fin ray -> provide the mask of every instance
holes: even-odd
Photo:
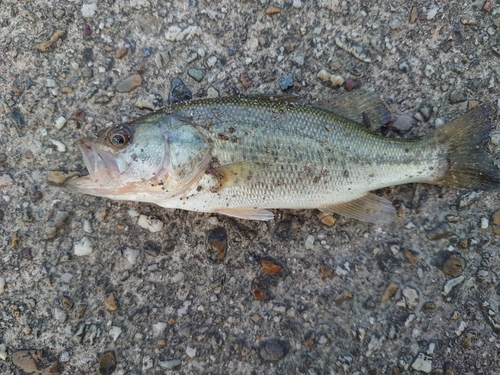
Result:
[[[319,210],[326,212],[333,212],[347,217],[356,219],[364,222],[375,223],[387,223],[392,221],[395,211],[395,210],[390,201],[384,198],[378,196],[372,193],[368,193],[368,194],[360,198],[355,199],[351,201],[327,206],[320,207]]]
[[[253,220],[268,221],[274,219],[274,214],[268,210],[255,208],[225,208],[221,209],[217,209],[213,212],[237,218],[248,220]]]

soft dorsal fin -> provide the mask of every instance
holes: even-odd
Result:
[[[384,103],[378,95],[372,93],[360,92],[356,92],[352,93],[346,94],[334,99],[323,101],[313,105],[316,108],[320,108],[334,113],[347,118],[353,121],[372,129],[377,129],[391,121],[391,114]]]
[[[390,201],[369,192],[368,194],[360,198],[347,202],[322,207],[318,208],[322,211],[336,213],[351,218],[357,219],[361,221],[372,223],[387,223],[392,221],[395,211],[395,210]]]

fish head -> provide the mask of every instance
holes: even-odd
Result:
[[[164,115],[140,119],[128,124],[122,124],[101,132],[98,138],[92,140],[85,138],[80,141],[79,148],[82,153],[84,162],[89,174],[66,182],[67,186],[81,193],[123,200],[152,201],[176,195],[188,188],[187,184],[208,167],[211,158],[208,154],[208,145],[195,128],[187,122],[178,120],[174,117]]]

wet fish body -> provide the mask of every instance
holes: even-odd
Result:
[[[498,171],[484,148],[490,129],[491,108],[482,106],[442,126],[429,136],[420,140],[384,138],[368,131],[362,123],[370,112],[370,122],[388,121],[387,111],[379,102],[360,96],[358,102],[344,99],[325,105],[321,108],[261,98],[222,98],[197,100],[180,103],[109,130],[103,137],[95,141],[83,140],[81,147],[89,174],[70,182],[71,187],[83,193],[115,199],[151,202],[164,207],[204,212],[215,212],[246,219],[267,220],[274,218],[269,209],[281,208],[296,209],[316,208],[371,222],[387,222],[395,210],[390,202],[369,192],[383,187],[418,182],[486,189],[498,185]]]

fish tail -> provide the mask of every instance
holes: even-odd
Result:
[[[481,105],[461,116],[441,126],[431,135],[429,140],[432,145],[437,145],[440,149],[444,150],[447,163],[447,168],[444,173],[437,181],[432,182],[436,184],[448,186],[463,187],[470,189],[488,190],[499,186],[500,180],[500,171],[487,151],[485,143],[489,140],[493,110],[492,106]]]

